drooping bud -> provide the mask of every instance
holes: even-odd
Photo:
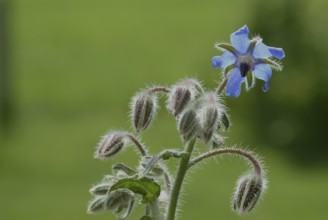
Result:
[[[144,91],[137,94],[137,95],[133,97],[131,107],[131,111],[132,123],[137,132],[143,131],[144,130],[148,127],[156,112],[157,108],[157,98],[155,94],[147,91]]]
[[[88,206],[87,212],[90,214],[96,213],[104,210],[105,208],[105,203],[107,200],[107,196],[96,196],[94,200],[90,201],[89,205]]]
[[[254,173],[250,173],[240,178],[241,179],[237,182],[236,191],[234,195],[233,206],[234,211],[235,211],[240,215],[246,214],[252,210],[254,208],[266,187],[266,183],[264,178]]]
[[[118,219],[125,219],[130,213],[133,207],[134,203],[135,194],[131,191],[127,189],[119,189],[117,190],[116,190],[106,194],[107,195],[96,196],[95,199],[90,202],[88,206],[88,213],[91,214],[96,213],[101,211],[110,210],[117,214],[121,212],[121,211],[125,209],[125,213]]]
[[[104,206],[106,210],[111,210],[115,213],[117,214],[121,212],[122,210],[126,209],[125,213],[118,219],[125,219],[129,215],[132,210],[134,204],[135,194],[131,191],[127,189],[118,189],[116,190],[111,192],[108,196]]]
[[[179,130],[180,134],[185,142],[189,141],[191,138],[196,136],[199,128],[199,123],[196,112],[193,108],[190,108],[183,112],[180,118],[179,119]]]
[[[219,99],[216,94],[212,93],[205,93],[203,99],[203,104],[200,108],[200,110],[198,114],[199,120],[200,118],[201,133],[201,137],[204,141],[206,144],[210,141],[211,141],[213,136],[217,130],[219,125],[220,120],[223,110],[219,102]]]
[[[108,133],[104,136],[100,142],[99,141],[98,147],[95,153],[95,157],[101,159],[106,159],[110,158],[120,152],[126,145],[128,141],[126,137],[126,132],[122,131],[116,131]]]
[[[179,84],[174,85],[170,91],[167,107],[172,112],[174,116],[176,116],[183,112],[183,111],[189,103],[195,97],[197,90],[203,90],[201,84],[197,80],[193,79],[187,79],[183,81],[178,83]]]

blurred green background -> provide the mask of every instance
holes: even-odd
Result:
[[[104,174],[108,174],[113,163],[124,160],[131,165],[137,165],[137,159],[133,150],[129,149],[126,153],[106,162],[93,159],[93,153],[100,136],[110,129],[130,129],[128,114],[130,97],[141,88],[152,83],[169,85],[186,76],[197,76],[207,87],[214,88],[219,80],[219,70],[211,68],[211,57],[220,53],[212,47],[218,41],[229,41],[229,34],[247,23],[252,34],[260,34],[268,45],[284,48],[287,56],[283,61],[285,68],[283,72],[274,72],[269,93],[261,93],[261,82],[248,93],[243,92],[238,99],[226,99],[233,125],[230,131],[223,135],[229,137],[227,144],[250,148],[263,156],[268,172],[269,190],[255,212],[245,217],[239,217],[230,210],[230,201],[236,179],[246,170],[242,159],[225,157],[213,160],[190,174],[184,192],[180,215],[180,219],[215,219],[290,220],[327,219],[328,187],[327,139],[328,105],[327,42],[328,0],[267,0],[236,0],[224,1],[216,0],[198,1],[194,0],[166,1],[140,0],[1,0],[1,39],[3,43],[1,76],[8,74],[7,81],[2,76],[2,99],[7,101],[1,103],[0,192],[0,219],[45,219],[49,220],[70,219],[115,219],[111,213],[86,215],[86,206],[91,197],[88,192],[90,186],[100,180]],[[151,128],[142,135],[143,141],[154,154],[162,149],[181,146],[175,123],[165,109],[163,100],[161,110]],[[139,206],[130,219],[138,219],[143,212]],[[169,162],[170,167],[176,168],[176,162]]]

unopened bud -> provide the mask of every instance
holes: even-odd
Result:
[[[96,198],[89,203],[87,211],[90,215],[91,214],[99,212],[105,209],[105,203],[107,200],[107,196],[97,196]]]
[[[102,183],[98,184],[92,187],[89,191],[91,194],[96,195],[106,195],[109,191],[110,186],[111,188],[111,184],[107,183]]]
[[[127,189],[117,189],[119,190],[112,191],[108,196],[104,206],[106,210],[113,210],[114,213],[118,213],[122,211],[123,209],[127,209],[125,215],[129,215],[130,211],[131,212],[134,202],[135,194],[131,191]]]
[[[199,126],[199,122],[197,116],[196,118],[196,113],[194,109],[190,108],[192,109],[188,109],[182,113],[182,116],[180,117],[179,124],[179,130],[182,137],[185,142],[189,141],[191,138],[196,136],[198,131]]]
[[[216,95],[212,93],[206,93],[208,94],[204,94],[203,100],[203,104],[200,108],[199,114],[198,115],[200,119],[201,132],[202,138],[206,144],[210,141],[217,130],[219,126],[220,119],[222,114],[222,108],[220,104],[219,103],[217,95]]]
[[[211,140],[213,135],[216,131],[218,127],[218,110],[214,107],[210,106],[208,107],[203,109],[203,110],[201,113],[201,119],[202,117],[201,123],[203,138],[204,142],[207,143]]]
[[[240,215],[246,214],[252,210],[254,208],[262,194],[265,188],[265,179],[261,177],[258,175],[252,173],[242,177],[238,182],[236,187],[236,191],[234,195],[233,206],[234,211],[235,211]]]
[[[108,133],[108,134],[104,136],[98,145],[98,147],[95,153],[95,156],[96,158],[105,159],[109,158],[120,152],[125,146],[127,142],[126,135],[126,133],[124,132],[116,131],[114,132]]]
[[[192,97],[192,92],[188,87],[182,86],[175,86],[171,91],[168,101],[168,108],[170,109],[174,116],[176,116],[182,112],[188,104],[190,101]]]
[[[168,100],[168,106],[167,104],[168,109],[172,112],[174,116],[176,116],[183,112],[183,111],[188,105],[191,100],[195,97],[197,90],[202,91],[203,91],[203,89],[201,85],[197,80],[193,79],[187,79],[173,86],[170,92]]]
[[[143,131],[144,130],[148,127],[156,112],[157,106],[157,98],[155,95],[146,91],[138,94],[132,99],[131,112],[132,121],[133,125],[137,132]]]

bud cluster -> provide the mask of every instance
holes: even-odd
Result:
[[[94,195],[94,199],[89,202],[88,209],[88,213],[92,214],[97,213],[103,211],[111,211],[116,214],[118,214],[125,210],[124,214],[119,219],[124,219],[129,216],[130,213],[133,208],[135,199],[135,194],[128,189],[118,189],[110,192],[110,188],[120,179],[118,176],[107,175],[109,176],[105,176],[101,182],[90,189],[90,194]],[[129,176],[126,172],[123,176]],[[124,169],[121,169],[122,173],[124,173]]]
[[[178,118],[179,131],[185,143],[186,142],[197,137],[201,139],[205,144],[211,144],[214,148],[222,144],[223,140],[217,133],[217,131],[220,127],[222,121],[221,119],[225,111],[218,95],[212,92],[204,92],[199,94],[195,99],[191,101]]]
[[[194,79],[187,79],[180,82],[173,86],[172,87],[170,92],[168,96],[167,108],[174,116],[178,116],[186,107],[190,102],[190,101],[194,99],[198,91],[196,90],[202,90],[202,88],[201,83]]]
[[[138,93],[132,98],[131,105],[131,119],[134,129],[138,132],[144,131],[150,124],[156,113],[158,106],[157,92],[163,92],[167,93],[167,108],[176,118],[180,134],[184,142],[187,142],[193,138],[199,138],[206,144],[211,144],[214,148],[219,146],[223,143],[223,139],[216,133],[223,123],[227,129],[225,118],[226,120],[227,118],[222,102],[219,97],[219,95],[214,92],[206,92],[203,88],[201,83],[195,79],[185,79],[172,86],[170,89],[163,89],[163,87],[155,87],[146,89]]]
[[[154,156],[150,156],[142,143],[128,131],[112,131],[103,136],[95,152],[95,157],[101,159],[109,159],[121,152],[130,144],[135,145],[141,155],[138,167],[134,170],[122,163],[115,164],[112,168],[113,175],[108,175],[99,183],[91,188],[90,193],[95,197],[89,204],[88,213],[96,213],[102,211],[109,210],[117,214],[124,212],[118,219],[124,219],[128,217],[135,203],[136,195],[142,195],[141,203],[146,204],[146,215],[140,219],[164,219],[158,204],[163,209],[169,210],[176,207],[179,192],[183,178],[188,169],[197,163],[207,158],[224,153],[241,155],[250,161],[254,167],[254,171],[240,178],[237,185],[232,204],[234,210],[240,215],[250,212],[256,205],[266,187],[266,181],[263,175],[260,161],[249,152],[231,148],[222,148],[224,138],[217,132],[221,129],[228,130],[230,122],[220,96],[220,92],[224,86],[214,92],[205,90],[200,82],[194,79],[185,79],[170,87],[157,86],[144,89],[135,95],[131,100],[130,113],[132,126],[136,132],[144,132],[149,126],[157,113],[159,93],[165,93],[167,98],[166,107],[176,120],[178,131],[185,145],[184,150],[165,150]],[[163,161],[173,157],[181,160],[176,179],[172,180],[170,173]],[[197,157],[192,153],[197,139],[211,146],[211,150]],[[168,213],[167,219],[174,219],[174,213]]]

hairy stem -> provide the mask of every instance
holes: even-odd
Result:
[[[160,211],[157,200],[156,200],[150,204],[150,206],[153,218],[155,219],[153,220],[164,220],[164,216],[163,215]]]
[[[255,172],[259,175],[263,174],[262,173],[262,170],[260,161],[253,155],[249,152],[240,149],[228,148],[221,148],[223,149],[219,149],[208,152],[192,160],[189,164],[188,169],[190,168],[199,162],[207,158],[209,158],[218,155],[227,153],[228,154],[236,154],[242,156],[246,158],[253,164]]]
[[[219,85],[216,91],[216,92],[218,95],[221,94],[221,93],[224,89],[226,86],[228,79],[229,78],[224,78],[223,80]]]
[[[158,92],[162,92],[169,93],[170,91],[171,90],[167,87],[163,86],[156,86],[154,87],[153,87],[149,89],[148,88],[148,92],[153,93]]]
[[[147,152],[145,148],[140,142],[137,138],[130,134],[127,134],[127,137],[133,142],[140,152],[142,156],[146,156],[147,154]]]
[[[172,191],[166,217],[166,220],[174,220],[176,212],[179,197],[183,181],[186,173],[188,169],[189,165],[190,158],[196,142],[195,138],[190,141],[186,144],[185,150],[186,154],[181,158],[179,167],[176,176]]]
[[[166,185],[167,191],[170,192],[171,188],[171,181],[169,173],[165,170],[164,171],[164,177]]]

